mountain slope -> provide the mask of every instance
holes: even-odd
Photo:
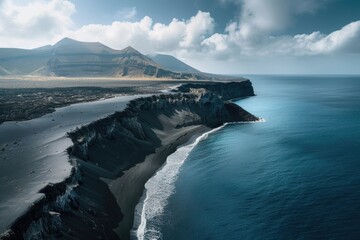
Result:
[[[170,55],[161,54],[157,54],[149,57],[154,60],[157,63],[166,69],[171,71],[180,72],[197,73],[201,73],[200,71],[190,66],[176,58]]]
[[[207,78],[207,75],[196,71],[174,71],[157,63],[150,58],[142,54],[131,46],[121,50],[112,49],[98,42],[81,42],[69,38],[65,38],[53,45],[49,45],[31,50],[17,49],[0,49],[0,75],[13,75],[22,76],[26,75],[37,76],[72,77],[98,77],[153,78],[188,79],[202,79]],[[185,64],[176,60],[181,63],[177,69],[183,68]],[[173,65],[177,62],[174,60]]]
[[[64,38],[55,44],[52,48],[52,50],[59,54],[64,54],[68,53],[69,54],[74,53],[81,54],[79,53],[92,54],[115,54],[119,52],[118,50],[115,50],[108,47],[98,42],[82,42],[78,41],[68,38]]]

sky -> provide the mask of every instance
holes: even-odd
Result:
[[[122,49],[128,46],[132,46],[145,54],[163,53],[172,55],[200,70],[207,72],[227,74],[360,74],[360,0],[354,0],[91,0],[0,0],[0,47],[24,48],[29,49],[55,43],[66,36],[80,41],[99,42],[115,49]]]

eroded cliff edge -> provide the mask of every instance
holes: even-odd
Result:
[[[133,218],[123,215],[124,211],[128,213],[133,209],[123,209],[122,203],[127,193],[116,189],[113,185],[118,183],[125,171],[144,161],[147,155],[155,154],[152,165],[152,171],[146,173],[146,177],[138,175],[140,185],[150,177],[176,148],[188,140],[192,134],[220,126],[226,122],[255,121],[259,119],[237,105],[226,100],[254,95],[250,81],[234,83],[213,83],[194,85],[187,84],[180,87],[178,93],[141,98],[131,101],[126,109],[69,133],[74,144],[68,151],[74,167],[72,175],[62,183],[48,186],[42,191],[45,196],[43,200],[34,204],[27,214],[19,219],[3,237],[11,239],[47,238],[57,236],[66,239],[107,239],[128,238]],[[127,208],[132,208],[137,201],[144,185],[133,195],[134,204]],[[131,182],[120,184],[133,184]]]

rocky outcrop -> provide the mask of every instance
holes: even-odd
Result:
[[[158,146],[154,143],[154,137],[153,128],[161,128],[157,120],[157,116],[161,114],[173,119],[177,122],[177,128],[192,125],[204,125],[213,128],[217,127],[227,122],[250,121],[255,121],[259,119],[233,103],[225,101],[218,95],[204,89],[197,92],[170,94],[137,99],[130,102],[126,110],[120,112],[82,128],[69,134],[74,143],[73,147],[70,151],[71,154],[83,160],[89,160],[89,148],[106,139],[110,141],[124,141],[124,139],[130,139],[133,141],[147,141],[149,145]]]
[[[220,96],[223,100],[227,100],[246,97],[251,96],[255,96],[251,81],[247,79],[246,80],[239,82],[234,82],[222,83],[216,82],[210,83],[212,82],[200,83],[190,83],[181,85],[176,91],[185,93],[184,92],[188,93],[195,90],[196,89],[204,89],[213,93]]]

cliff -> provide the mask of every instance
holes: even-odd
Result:
[[[160,143],[153,130],[154,128],[161,129],[162,127],[158,119],[158,115],[162,115],[176,122],[176,128],[193,125],[204,125],[213,128],[220,126],[226,122],[255,121],[258,119],[234,103],[223,101],[220,96],[209,91],[204,90],[185,94],[181,93],[165,95],[154,96],[146,98],[141,98],[130,102],[127,109],[89,125],[69,134],[75,145],[70,150],[70,154],[86,161],[93,161],[109,170],[113,171],[115,166],[108,166],[108,163],[104,163],[90,158],[89,152],[95,151],[99,154],[102,144],[112,144],[119,152],[126,151],[141,151],[137,147],[137,143],[141,143],[142,151],[146,151],[147,154],[153,151]],[[121,159],[116,165],[118,169],[121,166],[133,165],[135,162],[128,162],[130,158]],[[143,148],[145,142],[148,147],[149,151]],[[104,150],[103,156],[109,153]]]
[[[122,239],[129,238],[127,234],[121,235],[121,231],[114,231],[124,219],[124,212],[119,197],[126,198],[126,192],[114,192],[112,185],[123,176],[124,172],[145,160],[146,156],[157,153],[159,158],[154,166],[154,172],[162,165],[168,155],[175,151],[177,146],[184,143],[189,136],[184,139],[183,129],[192,132],[191,126],[205,126],[209,128],[215,128],[227,122],[257,121],[259,119],[237,105],[224,99],[244,97],[253,95],[252,87],[250,82],[240,83],[220,83],[205,85],[189,85],[180,87],[178,93],[141,98],[131,101],[126,109],[69,133],[73,146],[68,150],[69,156],[74,166],[72,175],[61,184],[50,185],[43,190],[45,198],[39,202],[24,216],[20,218],[2,238],[7,239],[40,239],[58,236],[67,239],[90,239],[94,238],[105,239],[118,239],[120,234]],[[135,204],[139,200],[144,184],[151,175],[148,175],[135,195]],[[126,229],[132,224],[130,219]],[[171,135],[175,136],[172,140],[168,140]]]
[[[239,98],[251,96],[255,96],[251,81],[247,79],[243,80],[245,81],[237,82],[220,83],[218,82],[196,83],[193,83],[183,84],[176,89],[175,92],[179,92],[188,93],[195,89],[205,89],[219,96],[224,100],[227,100]]]

